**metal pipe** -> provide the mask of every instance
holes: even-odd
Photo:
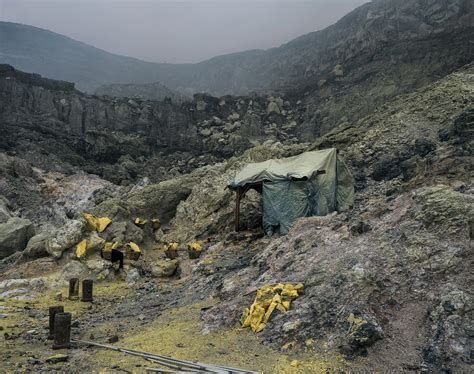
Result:
[[[64,307],[62,306],[52,306],[50,307],[49,308],[49,331],[48,340],[52,340],[54,337],[54,331],[55,317],[56,313],[63,313],[64,311]]]
[[[144,352],[130,349],[126,349],[114,346],[80,340],[73,340],[72,343],[96,346],[103,348],[106,348],[125,353],[142,357],[169,367],[180,369],[184,368],[201,371],[206,371],[216,373],[237,373],[258,374],[258,372],[244,370],[225,366],[210,364],[205,364],[198,362],[176,359],[170,357],[154,354]]]

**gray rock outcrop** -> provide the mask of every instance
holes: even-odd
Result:
[[[0,224],[0,259],[7,257],[15,252],[24,250],[29,240],[34,234],[34,230],[32,222],[26,219],[15,217],[9,219],[7,222]]]

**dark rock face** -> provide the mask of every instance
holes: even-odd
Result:
[[[248,97],[236,97],[228,96],[217,98],[204,94],[195,95],[193,102],[175,103],[171,100],[149,101],[89,96],[64,86],[62,82],[51,81],[10,68],[0,71],[0,96],[3,105],[0,109],[0,125],[4,136],[0,140],[0,149],[14,154],[19,154],[32,164],[45,170],[67,171],[78,167],[91,173],[98,174],[116,183],[126,180],[134,180],[145,175],[155,176],[158,181],[162,175],[156,170],[164,165],[177,164],[181,172],[187,172],[202,165],[241,153],[256,144],[270,141],[291,144],[297,142],[298,125],[301,121],[305,108],[280,98],[256,96]],[[269,112],[270,105],[274,109]]]
[[[140,84],[113,84],[101,86],[95,90],[95,95],[107,95],[113,97],[122,97],[145,100],[156,100],[160,101],[165,100],[172,100],[173,102],[180,103],[191,100],[190,96],[186,96],[159,83],[155,82],[156,83]]]
[[[0,74],[8,77],[17,81],[35,86],[42,87],[46,89],[68,91],[75,91],[74,83],[63,81],[47,79],[42,77],[38,74],[31,74],[16,70],[12,66],[5,64],[0,64]]]
[[[472,108],[468,109],[455,119],[453,126],[453,130],[454,134],[462,138],[467,142],[474,140],[474,109]]]

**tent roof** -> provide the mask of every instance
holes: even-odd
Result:
[[[276,181],[281,180],[310,178],[315,173],[319,171],[325,171],[331,159],[337,156],[337,150],[334,148],[323,150],[306,152],[296,156],[280,159],[273,159],[258,163],[252,163],[245,166],[235,177],[229,184],[229,187],[234,189],[249,184],[257,184],[266,181]]]

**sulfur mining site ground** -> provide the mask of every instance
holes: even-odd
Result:
[[[48,336],[48,306],[61,305],[72,314],[72,338],[184,359],[236,367],[266,373],[387,372],[470,372],[472,359],[473,224],[474,220],[472,144],[473,140],[474,66],[468,65],[433,84],[389,102],[370,115],[353,124],[344,123],[312,143],[259,145],[227,160],[198,167],[156,183],[150,180],[119,185],[76,168],[55,170],[34,166],[18,152],[1,153],[3,193],[7,198],[0,200],[2,251],[8,251],[10,243],[26,243],[24,251],[14,251],[1,261],[0,288],[0,373],[46,372],[145,373],[147,367],[157,367],[156,363],[105,348],[84,345],[55,351]],[[241,231],[234,232],[234,195],[226,186],[238,170],[249,163],[295,155],[304,151],[337,147],[355,177],[356,199],[353,209],[320,217],[299,218],[287,235],[265,236],[262,230],[260,196],[256,191],[247,193],[241,204]],[[259,333],[241,325],[242,312],[251,306],[259,289],[277,284],[304,285],[287,309],[275,309]],[[99,255],[105,242],[138,243],[141,253],[139,260],[126,258],[123,270]],[[88,302],[67,300],[69,279],[94,279],[94,301]],[[102,232],[92,231],[81,213],[86,212],[112,220]],[[203,247],[199,258],[190,259],[185,246],[189,241],[199,241]],[[178,242],[178,258],[170,259],[165,255],[163,243]],[[87,240],[87,251],[78,258],[76,248],[82,240]],[[159,228],[148,223],[157,218],[162,221]],[[136,217],[148,224],[135,224]]]
[[[291,372],[295,370],[303,372],[314,372],[345,367],[344,360],[338,355],[315,354],[312,346],[305,352],[293,353],[289,352],[283,353],[263,345],[258,336],[237,326],[217,332],[203,332],[200,325],[200,318],[202,311],[215,305],[218,300],[210,299],[200,300],[185,306],[173,306],[173,294],[179,291],[180,285],[168,284],[160,287],[154,282],[145,282],[140,290],[124,289],[122,282],[97,287],[95,301],[91,304],[78,301],[63,301],[64,309],[74,314],[73,337],[108,344],[109,339],[118,336],[119,340],[115,345],[152,353],[167,355],[172,357],[257,370],[261,372]],[[113,373],[118,372],[145,372],[146,367],[159,367],[139,357],[130,356],[123,353],[93,347],[68,350],[51,350],[52,342],[42,338],[46,333],[43,321],[46,309],[54,295],[48,292],[36,294],[29,302],[1,303],[5,307],[17,310],[16,316],[5,321],[9,327],[5,331],[12,337],[2,343],[2,354],[12,368],[31,367],[38,371]],[[143,298],[144,290],[155,297]],[[67,354],[68,362],[59,362]]]
[[[0,21],[0,373],[140,373],[172,371],[153,361],[156,355],[261,373],[473,373],[474,357],[474,4],[472,0],[374,0],[362,5],[330,27],[300,37],[277,48],[236,53],[193,64],[155,64],[114,55],[44,29]],[[354,204],[318,217],[313,210],[299,214],[286,234],[264,232],[262,195],[254,188],[240,199],[240,221],[236,230],[236,193],[228,185],[246,165],[325,150],[344,161],[354,193]],[[49,310],[54,305],[71,314],[71,348],[53,349],[54,340],[49,340]],[[70,279],[86,280],[93,280],[93,301],[69,299]],[[310,181],[294,177],[293,170],[280,177],[290,184]],[[146,357],[127,354],[124,348],[154,355]],[[317,195],[306,189],[303,202]],[[311,170],[319,176],[328,170]]]

